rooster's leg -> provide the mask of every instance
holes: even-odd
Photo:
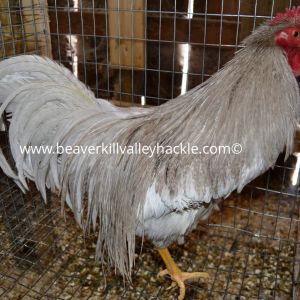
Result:
[[[159,248],[158,251],[163,260],[165,264],[167,269],[163,270],[164,271],[159,272],[158,276],[161,276],[170,275],[172,280],[176,282],[180,289],[180,293],[178,298],[179,300],[183,300],[185,296],[185,281],[191,279],[203,278],[207,279],[209,277],[208,273],[202,272],[194,272],[190,273],[186,272],[182,272],[178,266],[176,264],[170,254],[167,248]]]

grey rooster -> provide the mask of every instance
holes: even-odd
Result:
[[[156,246],[166,265],[166,270],[159,275],[169,274],[180,287],[179,299],[183,299],[185,294],[184,280],[195,278],[207,278],[207,273],[202,272],[192,273],[182,272],[172,259],[166,247],[173,242],[180,240],[201,220],[205,220],[210,214],[218,199],[225,198],[234,190],[241,191],[245,185],[274,165],[279,154],[285,150],[287,157],[291,152],[300,109],[299,88],[295,77],[300,75],[300,8],[295,8],[278,15],[258,28],[243,42],[244,46],[226,66],[205,82],[183,95],[161,106],[147,109],[119,108],[104,100],[98,99],[65,68],[48,59],[35,56],[20,56],[0,62],[0,111],[10,113],[9,141],[16,168],[12,169],[1,152],[0,165],[4,172],[13,179],[25,192],[28,179],[34,181],[39,191],[46,199],[46,188],[60,192],[62,200],[71,208],[78,223],[86,230],[99,230],[96,252],[98,260],[106,258],[126,277],[130,278],[134,262],[135,236],[146,236]],[[32,153],[22,153],[19,147],[28,146],[77,147],[108,145],[113,143],[125,147],[138,145],[173,147],[190,144],[202,150],[204,146],[241,144],[243,151],[238,155],[222,153],[207,155],[188,155],[184,153],[171,154],[162,151],[149,155],[133,155],[127,151],[117,154],[65,153]]]

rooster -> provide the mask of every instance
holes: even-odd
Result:
[[[47,58],[24,55],[5,60],[0,63],[0,115],[5,111],[10,114],[9,139],[10,147],[15,163],[15,168],[10,167],[1,150],[0,155],[0,165],[5,174],[11,177],[25,192],[28,188],[27,181],[32,180],[45,199],[47,188],[60,193],[62,201],[70,207],[79,225],[85,230],[98,230],[96,256],[101,261],[105,259],[115,266],[124,277],[130,278],[134,263],[135,235],[149,238],[158,250],[166,266],[160,275],[169,274],[180,288],[179,300],[185,297],[185,281],[194,278],[207,278],[208,274],[203,272],[187,273],[178,268],[167,249],[170,244],[181,240],[200,221],[207,219],[219,199],[226,198],[233,190],[241,191],[245,185],[274,165],[279,154],[285,150],[286,157],[292,152],[294,135],[299,118],[300,104],[299,90],[296,78],[300,73],[300,7],[283,12],[259,27],[243,43],[243,48],[236,53],[233,59],[207,81],[175,99],[159,107],[145,108],[119,108],[104,100],[95,98],[94,94],[65,68]],[[108,145],[113,143],[126,147],[137,145],[174,147],[182,143],[197,146],[200,150],[203,146],[240,144],[243,150],[239,155],[220,153],[208,155],[158,152],[153,155],[138,155],[127,152],[115,154],[98,153],[94,154],[84,152],[70,153],[54,151],[46,153],[25,153],[19,150],[24,146],[50,146],[54,148],[58,145],[63,147]]]

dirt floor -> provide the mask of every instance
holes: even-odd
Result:
[[[137,240],[136,263],[131,283],[126,282],[108,266],[95,263],[95,236],[84,237],[74,221],[71,213],[67,212],[64,219],[61,214],[60,200],[52,196],[50,203],[44,205],[38,195],[23,197],[20,193],[19,202],[9,203],[7,190],[0,203],[1,210],[0,229],[0,237],[2,246],[0,252],[0,295],[4,299],[177,299],[178,293],[177,287],[171,285],[171,278],[158,278],[157,274],[164,266],[158,254],[147,240],[141,250],[141,241]],[[225,201],[204,228],[202,225],[189,235],[183,245],[173,245],[170,250],[181,268],[187,271],[207,271],[211,277],[206,281],[202,280],[188,284],[186,299],[291,299],[293,288],[292,280],[296,258],[299,216],[294,211],[298,205],[292,192],[287,190],[281,193],[273,193],[255,188],[247,187],[241,195],[235,194]],[[18,190],[12,188],[10,197],[17,200]]]

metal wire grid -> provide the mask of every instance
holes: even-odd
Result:
[[[189,79],[189,89],[206,79],[232,57],[233,53],[239,46],[241,39],[245,37],[245,31],[242,36],[239,35],[240,25],[245,20],[251,20],[252,26],[248,28],[247,34],[261,22],[274,14],[274,10],[278,8],[274,0],[269,6],[270,10],[268,15],[256,13],[261,5],[262,1],[252,1],[254,16],[242,11],[241,1],[237,1],[236,13],[224,13],[224,1],[220,1],[221,5],[221,13],[208,12],[208,1],[205,1],[204,12],[193,12],[193,18],[186,18],[188,13],[186,10],[188,1],[183,1],[185,10],[177,10],[177,1],[165,1],[171,3],[172,11],[169,6],[164,8],[163,1],[153,1],[157,5],[146,1],[145,10],[131,9],[132,14],[144,12],[148,21],[145,25],[145,38],[122,37],[134,41],[140,41],[145,42],[145,55],[147,59],[143,68],[136,67],[131,69],[131,88],[129,92],[122,88],[125,66],[121,64],[112,64],[109,60],[109,40],[116,39],[120,43],[121,38],[117,35],[109,35],[108,28],[108,14],[112,11],[122,12],[122,9],[109,9],[106,1],[100,1],[96,7],[94,1],[78,2],[75,9],[72,1],[65,1],[64,4],[57,1],[51,1],[50,9],[53,13],[52,35],[53,39],[57,39],[57,50],[53,57],[66,65],[74,65],[74,59],[64,54],[66,43],[72,44],[65,39],[71,39],[75,34],[81,43],[76,47],[79,52],[78,60],[81,70],[80,79],[89,85],[93,80],[96,84],[91,86],[97,95],[107,98],[111,98],[117,94],[115,98],[122,101],[124,97],[129,96],[133,102],[140,103],[140,97],[146,97],[150,104],[160,104],[176,96],[181,92],[176,88],[183,75],[181,62],[177,59],[181,52],[178,46],[188,43],[192,48],[203,51],[202,58],[202,64],[198,63],[197,67],[187,72]],[[219,31],[219,38],[213,42],[207,41],[207,25],[210,18],[220,23],[220,28],[214,29]],[[225,18],[231,22],[236,22],[236,33],[230,42],[224,42],[223,23]],[[203,40],[195,39],[196,34],[193,30],[193,24],[200,18],[204,25]],[[151,32],[151,21],[154,17],[158,22],[157,34]],[[165,85],[161,80],[163,75],[171,87],[161,96],[161,91]],[[169,67],[162,59],[164,49],[172,58],[169,62]],[[186,32],[178,36],[178,23],[185,23]],[[77,11],[79,25],[74,33],[74,21],[70,14],[75,15]],[[95,40],[88,55],[86,44],[88,40]],[[137,91],[135,84],[140,81],[144,82],[144,89]],[[207,70],[206,64],[208,60],[217,60],[217,62],[211,63],[214,67]],[[296,5],[297,1],[286,1],[282,7]],[[96,49],[102,45],[104,55],[98,57]],[[166,25],[164,20],[168,20],[167,25],[171,29],[167,35],[164,31]],[[65,15],[67,22],[60,20],[61,13],[68,11]],[[68,30],[61,28],[64,23],[68,23]],[[86,14],[90,14],[92,22],[87,19]],[[120,85],[119,92],[115,88],[115,84]],[[88,81],[87,73],[93,78]],[[206,51],[208,47],[213,47],[210,51]],[[206,53],[215,57],[206,57]],[[149,88],[149,84],[157,87]],[[98,69],[104,69],[103,74]],[[93,27],[86,30],[93,23]],[[103,81],[103,77],[108,80]]]
[[[0,39],[1,43],[0,54],[1,59],[2,59],[24,53],[30,54],[51,55],[48,51],[51,47],[47,44],[49,40],[45,40],[45,45],[41,46],[38,42],[41,38],[49,34],[46,24],[46,17],[47,12],[44,4],[35,5],[30,1],[15,0],[13,1],[5,0],[0,2]],[[37,10],[40,14],[36,14]]]
[[[263,14],[258,11],[262,1],[251,1],[253,15],[243,12],[243,1],[238,1],[236,13],[226,13],[226,1],[220,1],[219,12],[210,11],[209,2],[205,0],[204,12],[193,11],[193,18],[187,20],[188,35],[177,35],[177,26],[187,15],[187,5],[181,10],[181,1],[145,1],[144,12],[147,16],[144,39],[138,39],[145,42],[145,68],[131,68],[131,90],[125,92],[121,83],[125,75],[123,66],[110,64],[108,39],[118,39],[118,36],[110,36],[108,30],[108,1],[48,1],[53,52],[53,57],[74,71],[74,63],[78,64],[78,77],[92,88],[97,95],[122,101],[130,96],[130,102],[139,103],[142,96],[149,104],[160,104],[179,94],[181,89],[175,87],[183,78],[182,66],[179,61],[177,45],[187,43],[193,47],[201,47],[202,53],[197,67],[187,71],[189,88],[206,79],[233,54],[224,55],[227,49],[236,50],[241,39],[240,27],[245,19],[253,21],[252,29],[262,20],[274,14],[278,3],[283,1],[270,1],[269,14]],[[211,277],[209,284],[198,283],[190,285],[188,299],[290,299],[293,290],[295,300],[299,275],[299,215],[298,184],[291,187],[290,179],[295,170],[295,160],[291,158],[285,165],[280,160],[274,169],[245,189],[241,196],[235,195],[223,203],[220,211],[210,220],[207,234],[192,233],[185,245],[171,249],[179,262],[194,269],[209,270]],[[94,261],[93,237],[86,239],[80,234],[71,216],[67,215],[65,221],[59,216],[58,200],[44,206],[38,194],[22,195],[10,180],[2,176],[0,200],[1,220],[1,241],[5,241],[0,253],[0,297],[11,299],[91,299],[98,297],[109,299],[121,298],[126,299],[176,299],[176,290],[167,291],[167,283],[156,280],[155,276],[161,263],[156,257],[150,245],[144,246],[142,254],[138,256],[132,285],[123,286],[122,280],[108,269],[101,269]],[[32,35],[25,32],[21,10],[47,12],[43,1],[23,7],[21,1],[8,2],[0,5],[1,16],[8,15],[9,23],[3,23],[0,29],[1,45],[0,52],[3,58],[22,53],[50,54],[47,44],[40,46],[38,37],[47,34],[46,17],[32,20],[32,26],[36,30],[36,23],[45,24],[44,29]],[[220,22],[218,43],[207,43],[209,18],[217,18]],[[224,44],[225,26],[225,18],[237,18],[234,42]],[[193,21],[198,18],[204,18],[203,42],[193,42]],[[283,293],[278,273],[285,263],[290,281],[290,293]],[[151,14],[158,17],[158,34],[153,37],[149,37]],[[251,289],[253,282],[260,287],[256,297],[249,296],[244,290]],[[164,29],[166,17],[172,26],[173,35],[165,37]],[[86,12],[92,16],[92,32],[85,28]],[[80,32],[74,32],[74,13],[80,18]],[[67,33],[60,33],[62,17],[67,17]],[[99,33],[97,27],[100,12],[103,18],[104,29]],[[80,42],[72,48],[70,40],[75,34]],[[259,255],[257,270],[252,267],[253,258]],[[134,89],[138,77],[142,85],[140,92]],[[170,64],[166,66],[164,52],[171,58]],[[33,49],[27,49],[27,41],[35,43]],[[14,24],[14,16],[19,16],[20,24]],[[296,1],[285,1],[285,5],[295,5]],[[272,272],[267,268],[271,264],[277,267]],[[268,271],[276,280],[268,280]],[[102,74],[107,81],[101,86]],[[74,263],[77,271],[69,272]],[[105,288],[103,272],[107,275]],[[152,57],[157,58],[156,63],[151,62]],[[208,63],[215,66],[209,70]],[[167,91],[163,90],[166,85],[170,87]],[[7,135],[2,135],[1,139],[5,140]],[[95,267],[98,273],[91,272]]]
[[[103,272],[94,261],[94,248],[93,239],[87,241],[84,248],[84,240],[70,215],[65,222],[59,215],[59,205],[44,213],[37,213],[37,221],[32,223],[28,232],[20,232],[16,235],[23,238],[27,237],[26,249],[21,253],[17,237],[13,243],[6,244],[5,233],[2,234],[3,248],[1,252],[1,278],[0,278],[2,297],[6,299],[52,299],[91,299],[95,297],[109,299],[121,298],[126,299],[142,299],[150,297],[160,299],[175,299],[176,291],[167,291],[168,284],[155,279],[156,270],[160,263],[155,260],[153,251],[148,244],[139,257],[133,278],[135,285],[123,287],[121,278],[106,273],[108,286],[104,288]],[[293,266],[295,257],[286,257],[281,253],[290,252],[291,244],[288,240],[274,240],[260,237],[256,237],[252,234],[243,234],[239,236],[232,236],[224,227],[220,228],[211,227],[207,235],[203,236],[196,232],[183,248],[175,248],[171,250],[175,255],[185,266],[194,265],[195,258],[202,269],[210,271],[213,275],[209,286],[193,284],[189,286],[189,299],[240,299],[235,297],[245,298],[243,288],[248,287],[252,279],[257,277],[260,291],[257,298],[263,299],[261,293],[265,293],[270,288],[267,275],[263,270],[268,268],[267,264],[273,260]],[[261,273],[249,272],[252,259],[254,255],[259,255],[262,263],[260,267]],[[253,239],[263,241],[259,253],[253,252]],[[195,244],[204,250],[200,257],[195,257],[191,250]],[[281,291],[273,287],[273,294],[268,299],[290,299],[286,294],[284,298],[276,297]],[[239,276],[242,280],[239,287],[232,287],[233,279]],[[224,260],[227,255],[231,255],[229,264],[224,269]],[[269,242],[277,250],[271,255],[268,249]],[[38,208],[44,209],[42,202],[36,199]],[[215,260],[210,257],[217,258],[214,266],[209,265]],[[98,276],[94,275],[92,270],[98,271]],[[188,257],[183,254],[189,250]],[[220,277],[224,280],[220,286]],[[2,201],[1,208],[6,201]],[[5,206],[4,211],[9,210]],[[244,262],[244,267],[240,261]],[[29,211],[33,209],[29,207]]]

